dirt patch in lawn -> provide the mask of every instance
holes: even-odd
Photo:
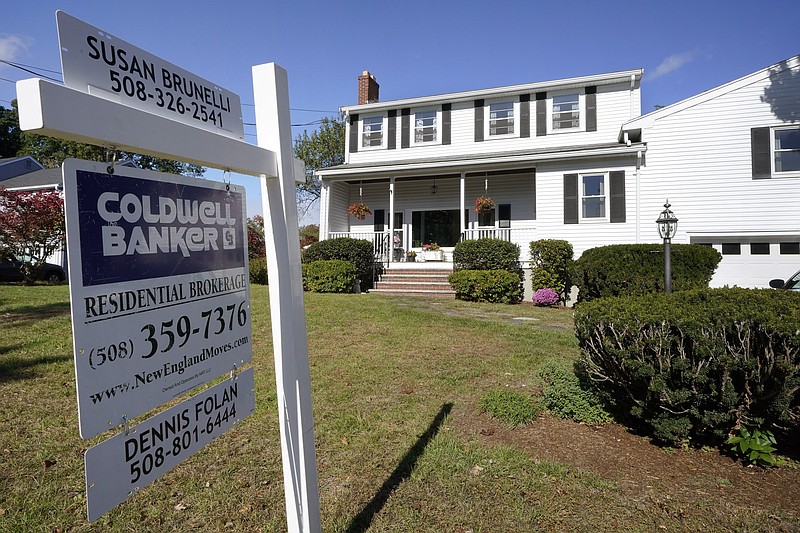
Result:
[[[529,425],[512,429],[486,415],[479,414],[473,409],[455,409],[452,415],[452,423],[455,428],[487,444],[505,444],[524,451],[535,459],[563,463],[594,474],[613,482],[633,500],[669,501],[672,508],[691,508],[699,499],[723,513],[730,508],[764,510],[773,522],[768,528],[780,531],[797,531],[800,520],[800,468],[785,467],[770,469],[743,466],[715,450],[661,448],[651,443],[649,439],[633,434],[618,424],[609,424],[597,427],[564,420],[545,414]]]

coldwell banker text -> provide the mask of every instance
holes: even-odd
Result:
[[[152,198],[148,195],[129,193],[122,195],[111,191],[100,194],[97,203],[97,212],[107,224],[102,227],[102,248],[104,256],[168,253],[181,253],[183,257],[189,257],[191,252],[227,249],[234,249],[236,245],[235,230],[236,218],[231,216],[231,204],[223,202],[203,201],[165,197]],[[119,225],[121,221],[134,225],[127,230]]]

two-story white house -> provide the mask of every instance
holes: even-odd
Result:
[[[391,268],[407,266],[405,253],[435,242],[445,250],[444,261],[425,265],[448,268],[452,250],[458,240],[485,237],[500,237],[520,245],[523,266],[527,266],[529,242],[540,239],[563,239],[572,243],[577,257],[586,249],[602,245],[660,241],[655,222],[667,197],[680,221],[675,241],[715,245],[723,254],[723,261],[711,285],[766,286],[771,277],[786,277],[800,267],[800,107],[800,77],[797,57],[641,117],[640,95],[642,69],[520,85],[382,102],[378,101],[378,83],[366,70],[359,78],[359,104],[341,108],[347,122],[345,164],[317,171],[322,181],[320,225],[321,239],[349,236],[373,240],[377,257]],[[373,212],[363,220],[346,215],[349,204],[365,202]],[[496,203],[491,212],[475,213],[475,199],[487,195]]]

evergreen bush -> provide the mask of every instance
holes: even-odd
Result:
[[[573,283],[580,288],[578,301],[587,301],[595,298],[624,295],[636,295],[664,291],[664,265],[663,246],[659,244],[630,244],[604,246],[586,250],[574,264],[572,276]],[[693,244],[673,244],[671,257],[672,275],[672,290],[677,291],[706,288],[721,259],[721,253],[708,246]]]
[[[257,258],[249,258],[249,276],[251,284],[257,284],[268,285],[268,279],[267,262],[265,258]]]
[[[356,277],[360,280],[361,290],[367,290],[372,287],[374,260],[374,254],[372,242],[366,240],[344,237],[317,242],[310,245],[302,254],[302,263],[309,263],[322,260],[341,260],[348,261],[356,266]]]
[[[540,289],[554,289],[559,295],[562,302],[567,300],[571,286],[570,275],[574,254],[572,245],[566,240],[544,239],[531,242],[529,246],[532,270],[531,277],[532,288],[534,292]]]
[[[511,304],[520,302],[523,296],[522,284],[517,274],[503,270],[460,270],[452,273],[448,279],[456,294],[456,298],[461,300]]]
[[[336,260],[321,260],[302,265],[303,277],[303,288],[307,291],[322,293],[352,293],[356,277],[356,267],[350,261]]]
[[[581,376],[591,381],[602,396],[623,413],[629,413],[635,423],[649,430],[660,441],[673,444],[688,440],[722,442],[734,427],[744,423],[752,427],[798,429],[800,419],[800,294],[784,291],[725,288],[605,298],[579,304],[575,313],[575,329],[582,352],[576,366]]]

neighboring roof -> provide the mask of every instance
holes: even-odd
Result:
[[[645,145],[635,144],[628,146],[617,143],[571,146],[552,148],[496,152],[483,154],[466,154],[442,157],[339,165],[317,170],[318,176],[333,178],[340,177],[345,178],[354,175],[368,173],[376,176],[397,175],[405,173],[438,173],[444,171],[459,171],[468,168],[475,169],[484,166],[496,167],[506,165],[516,165],[520,163],[534,163],[567,159],[634,155],[638,152],[646,149]]]
[[[55,168],[44,169],[31,172],[12,178],[7,179],[0,182],[1,187],[11,190],[33,190],[37,189],[62,187],[62,169],[59,167]]]
[[[655,121],[679,112],[685,109],[693,107],[733,91],[769,77],[774,73],[779,73],[789,69],[794,69],[800,67],[800,55],[796,55],[785,60],[727,83],[638,117],[623,124],[619,136],[621,143],[625,132],[634,133],[633,140],[640,140],[641,130],[651,127]]]
[[[44,168],[36,159],[31,156],[25,155],[27,156],[23,156],[8,158],[0,158],[0,167],[9,166],[9,167],[15,163],[26,160],[30,162],[23,170],[19,175],[37,170]],[[5,172],[0,172],[1,174]]]
[[[381,102],[339,107],[343,113],[377,111],[391,108],[408,107],[416,107],[444,102],[452,102],[473,100],[477,98],[491,98],[516,95],[551,90],[557,90],[596,85],[605,85],[624,82],[632,80],[637,81],[641,79],[644,69],[631,70],[572,78],[493,88],[428,96]]]

